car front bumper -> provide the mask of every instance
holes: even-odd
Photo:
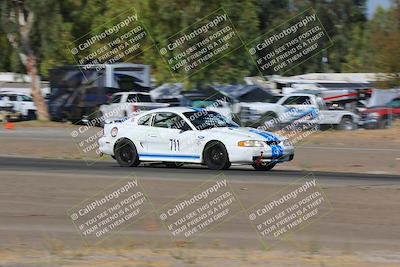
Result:
[[[279,163],[293,160],[294,156],[294,148],[291,146],[277,146],[273,148],[269,146],[267,147],[248,147],[228,146],[227,148],[229,155],[229,159],[231,163],[251,164],[256,161],[260,162],[274,162]]]

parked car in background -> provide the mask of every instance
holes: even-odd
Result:
[[[344,110],[332,110],[328,109],[323,99],[316,95],[312,94],[308,94],[292,93],[294,94],[287,95],[281,98],[276,104],[289,108],[290,117],[294,120],[299,119],[306,115],[311,114],[314,116],[310,116],[310,120],[314,120],[314,122],[322,127],[327,127],[333,126],[338,129],[343,130],[352,130],[358,127],[359,116],[352,112]]]
[[[284,113],[287,109],[284,107],[275,103],[281,96],[275,95],[261,87],[256,85],[236,84],[237,85],[232,85],[210,86],[209,89],[220,93],[223,97],[228,99],[231,104],[232,119],[239,124],[245,126],[256,127],[264,124],[264,122],[277,117]]]
[[[275,120],[279,118],[279,124],[289,123],[290,119],[283,115],[289,110],[287,108],[279,104],[274,103],[262,102],[241,102],[234,105],[233,109],[235,113],[235,116],[242,125],[251,127],[266,126],[271,120]],[[276,129],[280,126],[275,123],[272,127],[266,127],[270,130]]]
[[[221,114],[232,121],[232,106],[231,102],[229,98],[225,96],[217,94],[213,94],[212,92],[196,91],[194,91],[183,93],[182,96],[181,106],[189,107],[206,109],[210,111],[214,111]]]
[[[112,120],[125,118],[132,117],[143,111],[151,110],[157,108],[167,107],[170,105],[166,103],[155,103],[152,99],[150,93],[140,92],[122,92],[113,94],[109,103],[101,105],[99,109],[98,117],[104,120]]]
[[[13,112],[21,114],[20,115],[20,119],[25,120],[32,120],[36,118],[36,111],[37,109],[35,105],[31,96],[25,94],[13,92],[1,92],[0,95],[0,108],[4,110],[4,109],[8,109],[9,113],[11,108]]]
[[[359,123],[360,127],[363,127],[369,129],[382,129],[386,128],[390,126],[393,119],[400,118],[400,98],[396,98],[391,101],[384,106],[369,107],[368,109],[364,110],[361,114],[361,118]]]

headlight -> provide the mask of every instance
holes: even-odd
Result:
[[[264,147],[265,143],[266,142],[254,140],[248,140],[246,141],[242,141],[238,142],[238,146],[243,147]]]
[[[371,112],[373,113],[369,113],[368,116],[370,118],[371,118],[375,119],[380,117],[380,114],[375,112]]]
[[[280,141],[282,142],[284,146],[292,146],[292,144],[290,140],[291,139],[284,139]]]

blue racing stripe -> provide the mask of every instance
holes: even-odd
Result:
[[[272,134],[270,134],[268,133],[255,130],[251,129],[253,130],[249,130],[250,132],[255,133],[267,139],[267,141],[279,141],[279,139],[275,136]]]
[[[284,152],[283,148],[281,146],[277,145],[278,146],[271,146],[272,156],[273,159],[277,159],[283,156],[283,152]]]
[[[279,151],[278,156],[278,158],[282,157],[284,152],[284,151],[283,147],[278,145],[279,146],[277,146]]]
[[[200,159],[200,156],[192,155],[174,155],[156,154],[139,154],[139,157],[143,157],[160,158],[176,158],[193,159]]]
[[[273,145],[275,146],[271,146],[272,158],[275,159],[282,157],[284,152],[283,147],[279,145]],[[271,134],[262,132],[255,130],[249,130],[250,132],[255,133],[263,137],[268,141],[273,141],[278,142],[279,140],[277,137]]]
[[[201,112],[205,109],[199,108],[191,108],[193,111],[197,112]]]

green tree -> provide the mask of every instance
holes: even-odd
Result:
[[[190,26],[200,19],[210,14],[222,6],[234,24],[239,36],[245,40],[250,40],[255,38],[259,34],[257,30],[258,22],[255,1],[251,0],[233,1],[223,0],[208,2],[204,2],[193,0],[183,2],[179,0],[159,0],[155,1],[139,1],[138,10],[141,17],[148,28],[157,46],[165,46],[169,37],[188,27],[188,31],[196,26]],[[243,77],[249,74],[253,64],[247,52],[243,50],[239,53],[232,53],[225,56],[217,62],[208,66],[197,73],[188,77],[183,73],[179,73],[177,76],[179,80],[186,80],[188,84],[200,86],[211,82],[230,83],[242,81]],[[147,50],[143,56],[144,62],[152,65],[157,73],[159,80],[172,80],[171,75],[164,61],[158,54],[151,50]]]
[[[1,3],[0,7],[1,11],[0,16],[2,28],[9,43],[17,54],[26,71],[31,78],[31,91],[32,97],[37,107],[37,115],[39,120],[48,120],[49,117],[46,105],[42,96],[40,87],[39,78],[40,70],[45,74],[50,67],[62,64],[67,56],[64,49],[66,42],[70,37],[69,33],[63,28],[63,19],[60,13],[59,1],[45,0],[6,0]],[[10,67],[13,63],[13,56],[10,57]]]
[[[400,9],[400,5],[394,5],[394,7],[387,10],[379,9],[370,24],[370,42],[373,58],[372,66],[374,71],[379,73],[383,73],[382,79],[378,84],[379,87],[384,88],[391,88],[400,86],[400,22],[398,14]]]
[[[400,69],[400,30],[399,9],[399,5],[394,5],[393,8],[385,9],[379,6],[376,11],[373,18],[364,25],[356,28],[353,32],[351,45],[349,49],[343,69],[346,71],[363,72],[373,72],[380,73],[381,77],[377,77],[382,81],[377,84],[382,88],[392,88],[400,85],[400,79],[399,75]]]

